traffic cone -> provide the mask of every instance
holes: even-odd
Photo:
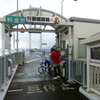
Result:
[[[23,64],[22,60],[22,56],[20,56],[20,61],[19,65],[22,66]]]

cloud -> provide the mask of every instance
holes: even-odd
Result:
[[[68,18],[72,16],[81,17],[89,18],[100,19],[100,15],[98,13],[98,9],[100,9],[99,3],[100,5],[100,0],[76,0],[78,1],[70,0],[64,0],[63,3],[63,15]],[[56,12],[60,14],[61,12],[61,4],[62,0],[18,0],[19,2],[19,9],[24,9],[29,8],[29,4],[30,5],[33,7],[38,7],[42,6],[42,8],[50,10]],[[1,0],[0,5],[0,17],[1,17],[9,13],[13,12],[17,10],[17,0],[10,0],[10,3],[9,0]]]
[[[47,43],[47,45],[41,47],[46,48],[51,48],[55,43],[55,34],[53,33],[42,33],[42,43]],[[19,33],[19,48],[25,48],[23,49],[29,48],[29,34],[31,34],[26,32],[24,33]],[[33,33],[31,35],[31,47],[34,48],[40,48],[40,35],[41,34]],[[12,42],[11,43],[13,49],[13,36],[12,38]],[[15,34],[15,41],[16,39],[16,32]],[[16,46],[16,41],[15,43],[15,48]],[[14,35],[13,33],[12,35]]]
[[[100,5],[100,0],[79,0],[76,2],[72,0],[64,0],[63,5],[63,16],[67,17],[68,18],[73,16],[78,17],[91,18],[96,19],[100,19],[100,15],[98,13],[98,9],[100,9],[99,3]],[[30,5],[33,7],[39,7],[41,6],[42,8],[56,12],[60,14],[61,12],[61,1],[63,0],[19,0],[19,9],[24,9],[29,8],[29,4]],[[0,5],[0,17],[2,17],[7,14],[11,13],[17,10],[17,0],[1,0]],[[28,48],[29,46],[29,34],[25,32],[26,33],[21,33],[19,34],[19,38],[20,42],[19,43],[19,47]],[[48,44],[45,46],[42,47],[49,47],[53,45],[54,43],[55,45],[55,35],[51,33],[46,33],[47,36],[43,36],[42,42],[46,42]],[[32,49],[33,47],[38,48],[40,43],[40,36],[38,35],[32,35]],[[0,48],[1,46],[1,25],[0,27]],[[45,34],[44,32],[43,34]]]
[[[6,16],[5,15],[15,11],[17,10],[17,4],[16,6],[17,2],[16,4],[17,0],[10,0],[10,2],[7,0],[3,0],[1,1],[0,2],[0,17]]]
[[[100,0],[95,0],[97,1],[93,0],[77,0],[77,2],[72,1],[74,0],[71,0],[67,1],[69,0],[64,0],[63,5],[63,15],[68,18],[73,16],[76,17],[89,18],[96,19],[100,19],[100,15],[98,13],[98,9],[100,9],[99,3],[100,5]]]

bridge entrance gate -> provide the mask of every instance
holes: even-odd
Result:
[[[11,38],[12,32],[13,32],[17,31],[17,35],[19,31],[20,32],[29,32],[30,34],[33,33],[51,32],[52,32],[56,34],[58,38],[56,38],[56,45],[61,48],[61,39],[60,41],[61,34],[66,33],[67,33],[68,37],[68,46],[69,44],[68,49],[68,60],[69,58],[68,63],[69,65],[68,66],[70,66],[70,61],[72,57],[71,53],[72,51],[72,40],[71,38],[73,22],[71,22],[66,18],[65,17],[60,15],[61,14],[55,13],[55,12],[40,8],[32,8],[28,9],[25,9],[17,11],[16,11],[5,16],[1,18],[0,17],[0,22],[2,25],[2,55],[5,56],[5,49],[8,49],[9,50],[9,54],[11,54]],[[71,79],[70,76],[71,78],[70,71],[70,67],[69,67],[69,71],[68,71],[69,76],[69,80]],[[18,39],[18,34],[17,36],[17,53],[18,51],[18,41],[19,43]],[[46,29],[46,26],[49,26],[53,28],[51,29]],[[40,25],[40,28],[37,28],[37,25]],[[20,24],[24,25],[20,28]],[[29,25],[28,27],[26,26]],[[14,27],[17,26],[16,28]],[[30,40],[31,43],[31,38]],[[31,37],[31,35],[29,36]],[[6,69],[5,67],[4,69]],[[31,49],[31,46],[30,47]],[[41,46],[40,47],[41,49]]]

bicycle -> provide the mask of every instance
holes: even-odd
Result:
[[[40,68],[39,66],[38,71],[42,76],[43,74],[45,79],[48,74],[50,78],[50,80],[53,76],[53,72],[54,74],[52,67],[51,69],[49,62],[46,66],[46,61],[41,60],[40,63]]]

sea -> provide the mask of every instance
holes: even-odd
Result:
[[[38,50],[32,49],[34,50],[24,49],[25,55],[26,56],[31,56],[38,55],[42,56],[47,53],[45,53],[46,51],[44,53],[44,50],[40,51],[42,50]],[[11,53],[13,53],[18,52],[14,49],[11,49]],[[9,51],[7,50],[5,50],[5,55],[9,54]],[[0,56],[2,56],[2,49],[0,47]],[[19,52],[22,52],[23,50],[23,48],[19,48]]]
[[[15,49],[11,49],[11,53],[13,53],[17,51]],[[5,50],[5,54],[9,54],[9,52],[6,48]],[[0,56],[2,56],[2,49],[0,47]],[[23,49],[21,48],[20,47],[19,52],[22,52]],[[25,49],[25,51],[26,51],[26,50]]]

